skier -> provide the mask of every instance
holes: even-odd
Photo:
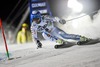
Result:
[[[56,41],[55,42],[60,44],[61,45],[66,44],[66,41],[63,39],[70,39],[77,40],[79,43],[80,41],[84,42],[88,41],[88,38],[85,37],[80,35],[70,34],[66,33],[62,30],[54,26],[54,22],[61,23],[61,24],[65,24],[67,22],[63,19],[59,19],[58,17],[42,16],[41,13],[39,11],[35,11],[34,14],[31,15],[31,18],[32,22],[31,26],[32,38],[33,36],[38,48],[41,48],[42,46],[42,44],[38,38],[37,33],[37,32],[41,32],[43,37],[48,40],[52,41]]]

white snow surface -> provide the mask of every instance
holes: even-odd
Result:
[[[47,41],[42,41],[43,46],[44,47],[40,49],[36,49],[36,46],[34,42],[33,43],[19,44],[20,45],[16,44],[8,44],[9,54],[10,54],[10,58],[16,58],[12,60],[8,60],[4,58],[8,58],[6,56],[6,52],[4,44],[2,45],[0,45],[0,59],[4,59],[2,60],[0,60],[0,67],[100,67],[100,43],[92,45],[87,45],[81,46],[75,45],[67,48],[59,49],[54,49],[54,45],[56,45],[56,43],[55,42]],[[69,28],[70,30],[71,31],[67,30],[71,33],[75,33],[84,35],[88,37],[97,38],[99,38],[100,36],[100,25],[99,18],[100,14],[96,15],[96,17],[93,21],[93,23],[89,22],[90,21],[84,22],[84,24],[81,24],[80,28],[77,29]],[[85,25],[85,23],[87,23],[86,27]],[[66,30],[68,29],[63,29]]]
[[[68,48],[60,49],[54,49],[54,47],[52,47],[56,44],[48,41],[43,41],[41,42],[45,44],[44,45],[43,48],[39,49],[36,49],[36,45],[35,47],[34,43],[30,43],[22,45],[18,45],[14,44],[15,45],[9,45],[9,48],[10,58],[16,58],[12,60],[1,60],[0,63],[0,67],[29,67],[27,66],[32,67],[100,67],[100,43],[94,45],[90,45],[80,46],[76,45]],[[0,46],[0,53],[5,53],[4,50],[5,52],[5,48],[3,48],[3,46],[4,45]]]

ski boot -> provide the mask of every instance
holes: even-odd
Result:
[[[80,39],[81,40],[77,42],[77,45],[81,45],[87,43],[92,39],[88,38],[87,38],[83,36],[81,36]]]
[[[61,39],[56,40],[56,42],[60,44],[54,46],[55,49],[56,47],[56,49],[64,45],[64,41]]]

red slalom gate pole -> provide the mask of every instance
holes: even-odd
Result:
[[[2,35],[4,40],[6,51],[8,59],[9,59],[9,53],[6,41],[6,38],[4,33],[4,29],[3,28],[1,18],[0,21],[0,26],[2,31]]]

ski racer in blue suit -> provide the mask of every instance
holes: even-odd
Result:
[[[32,14],[31,17],[32,21],[31,28],[32,36],[36,43],[38,48],[41,48],[42,46],[42,44],[38,38],[37,33],[38,32],[42,33],[42,35],[44,38],[44,39],[57,42],[58,43],[63,45],[63,43],[64,45],[66,41],[63,39],[71,39],[79,41],[86,41],[89,39],[85,37],[80,35],[70,34],[66,33],[62,30],[54,26],[54,22],[61,23],[61,24],[65,24],[67,22],[63,19],[59,19],[58,17],[42,16],[41,17],[41,13],[39,11],[35,11],[33,16]]]

